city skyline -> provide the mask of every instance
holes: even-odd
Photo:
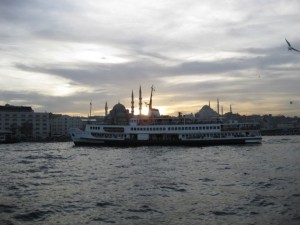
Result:
[[[153,84],[156,89],[153,98],[153,106],[161,111],[161,114],[195,113],[210,101],[212,108],[216,109],[218,98],[225,114],[232,104],[233,112],[247,115],[256,114],[267,114],[293,116],[300,116],[300,52],[288,51],[287,39],[295,49],[300,49],[300,38],[298,34],[300,29],[300,2],[296,0],[271,0],[266,2],[245,0],[241,1],[222,1],[170,0],[156,1],[118,0],[104,1],[55,0],[50,2],[35,0],[24,1],[18,0],[6,0],[0,2],[0,50],[1,54],[0,85],[0,105],[8,104],[30,106],[37,112],[47,111],[64,114],[85,116],[89,114],[89,104],[92,99],[94,115],[104,115],[106,101],[110,109],[119,102],[129,109],[131,105],[131,91],[135,94],[135,112],[138,112],[138,90],[142,87],[143,103],[148,102],[150,97],[150,88]]]

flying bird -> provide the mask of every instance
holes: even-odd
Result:
[[[290,42],[286,40],[288,39],[285,39],[288,45],[288,50],[293,50],[299,52],[300,52],[300,51],[292,47],[290,43],[288,43]]]

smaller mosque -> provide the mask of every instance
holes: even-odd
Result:
[[[202,121],[216,120],[220,119],[219,106],[219,101],[217,98],[217,111],[219,112],[214,111],[210,106],[210,102],[209,101],[209,105],[204,105],[195,115],[196,119]]]
[[[195,112],[195,117],[200,120],[208,120],[219,118],[219,114],[215,111],[208,105],[204,105],[196,114]]]

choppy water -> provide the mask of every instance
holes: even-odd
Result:
[[[300,224],[300,136],[276,137],[264,137],[262,145],[195,147],[140,147],[136,148],[74,147],[72,143],[21,143],[9,145],[0,145],[0,225],[37,224],[49,225],[55,224],[201,224]]]

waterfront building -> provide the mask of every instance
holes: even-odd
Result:
[[[53,137],[69,137],[69,129],[72,128],[80,128],[80,129],[84,127],[84,122],[83,118],[79,117],[74,117],[67,115],[55,114],[51,114],[50,117],[50,132],[51,130],[50,136]]]
[[[12,136],[17,139],[28,140],[38,140],[45,139],[49,137],[50,130],[50,126],[49,113],[45,112],[44,113],[38,112],[34,112],[31,107],[25,106],[15,106],[7,104],[0,107],[0,130],[10,131]]]

